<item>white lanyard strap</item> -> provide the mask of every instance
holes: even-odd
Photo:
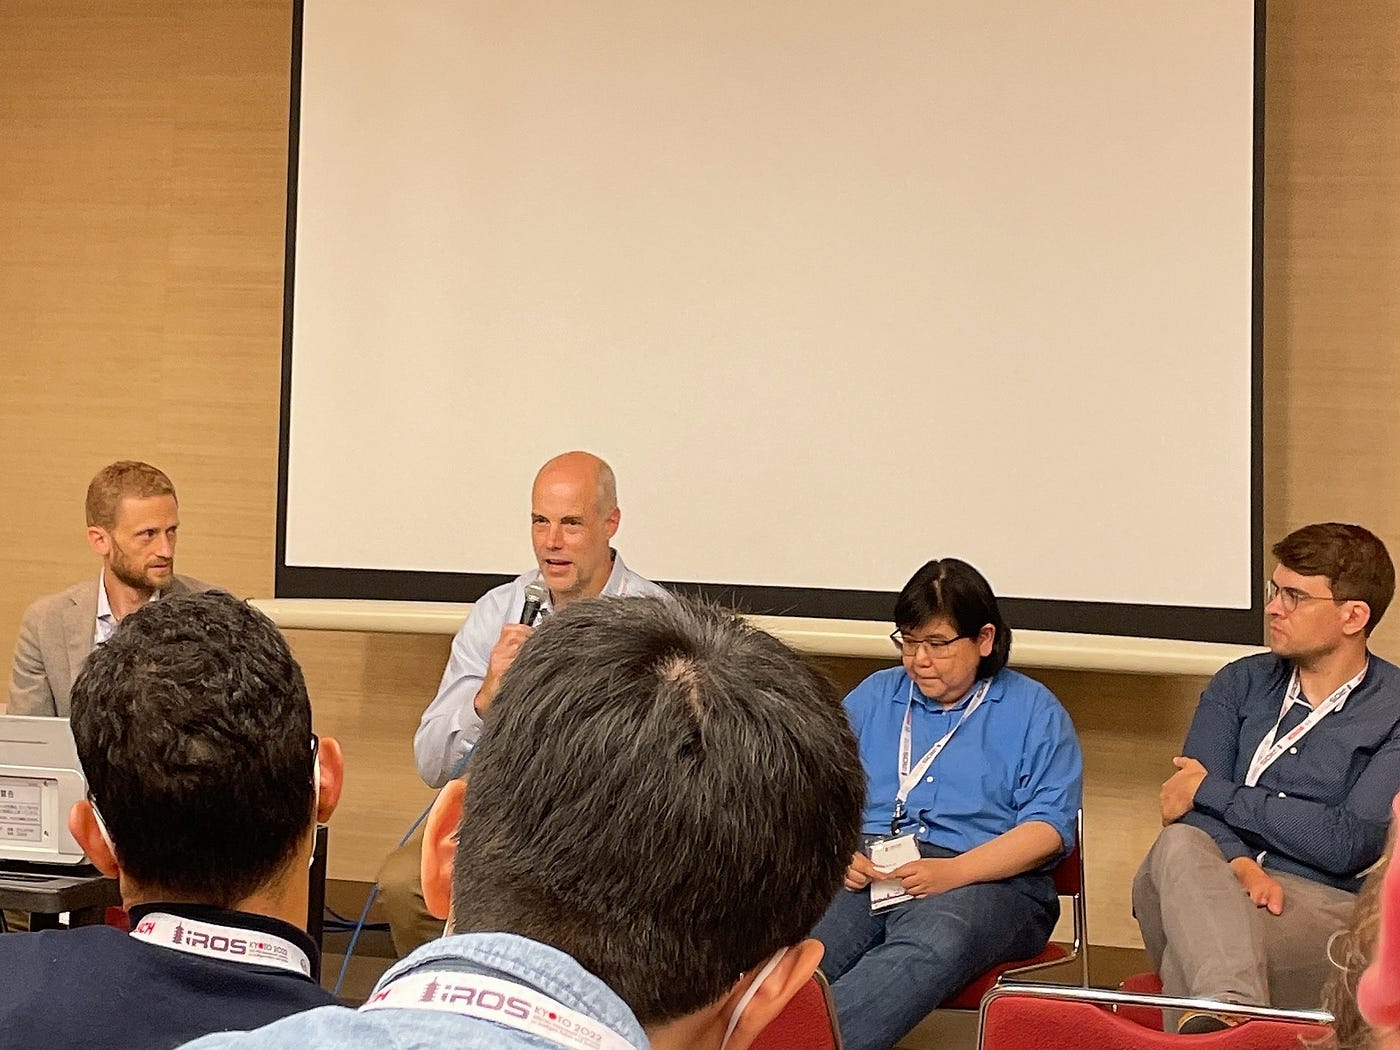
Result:
[[[138,940],[200,956],[282,969],[309,977],[311,973],[311,961],[302,949],[287,939],[268,933],[211,923],[159,912],[152,912],[142,917],[130,935]]]
[[[899,771],[900,781],[896,802],[896,812],[902,812],[910,793],[954,735],[982,703],[990,687],[991,679],[984,679],[968,702],[961,717],[920,759],[912,768],[912,718],[914,702],[914,682],[910,686],[910,697],[902,727],[899,744]]]
[[[577,1050],[635,1050],[634,1044],[606,1026],[534,989],[507,980],[465,972],[441,971],[417,971],[394,979],[371,996],[361,1009],[411,1009],[450,1012],[507,1026]]]
[[[1285,694],[1278,720],[1261,741],[1253,756],[1245,778],[1245,786],[1256,787],[1261,775],[1284,753],[1294,746],[1325,717],[1340,707],[1350,694],[1364,679],[1367,668],[1363,667],[1362,671],[1341,686],[1319,705],[1300,723],[1279,739],[1278,731],[1285,716],[1294,703],[1299,701],[1301,690],[1299,670],[1295,667]]]

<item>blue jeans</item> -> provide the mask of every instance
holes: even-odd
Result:
[[[1050,875],[1030,873],[999,882],[974,884],[871,914],[868,889],[854,892],[843,889],[811,934],[827,948],[820,968],[830,982],[846,1050],[889,1050],[930,1012],[997,963],[1032,957],[1044,948],[1059,915],[1059,904]],[[920,842],[923,857],[953,857],[955,852]]]

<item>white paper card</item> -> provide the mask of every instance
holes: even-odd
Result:
[[[889,872],[909,862],[920,860],[920,856],[914,835],[908,834],[897,838],[876,840],[869,845],[869,852],[872,863],[879,870]],[[882,910],[912,899],[912,895],[907,893],[899,879],[874,880],[870,886],[871,912]]]

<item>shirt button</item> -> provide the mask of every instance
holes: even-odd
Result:
[[[1282,792],[1279,792],[1278,795],[1279,798],[1287,798],[1286,793]]]
[[[926,827],[921,825],[918,829],[920,834],[926,833]]]
[[[1289,753],[1295,755],[1299,752],[1296,746],[1294,747],[1290,747]]]
[[[928,776],[925,780],[925,783],[932,783],[934,778],[932,776]]]

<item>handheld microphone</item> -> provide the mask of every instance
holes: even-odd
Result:
[[[549,592],[547,587],[542,581],[534,581],[525,588],[525,600],[519,624],[533,627],[539,615],[544,602],[548,598]]]

